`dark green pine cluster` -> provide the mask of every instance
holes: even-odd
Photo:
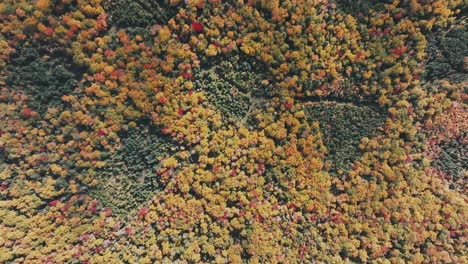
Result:
[[[310,103],[306,109],[309,118],[311,122],[315,121],[319,122],[323,140],[328,150],[327,157],[331,164],[331,171],[335,172],[338,170],[345,170],[349,169],[351,162],[359,158],[359,144],[362,138],[366,137],[370,138],[377,135],[379,126],[380,127],[385,123],[385,115],[376,108],[369,105],[360,105],[349,103],[341,103],[334,101],[320,102]]]
[[[468,72],[468,64],[465,60],[468,55],[468,23],[462,20],[454,24],[450,30],[442,32],[436,32],[428,36],[428,46],[427,51],[428,57],[424,74],[426,80],[443,79],[450,75],[456,81],[466,81],[466,75]]]
[[[373,9],[378,11],[386,9],[384,8],[385,1],[375,0],[337,0],[335,1],[339,8],[339,9],[346,13],[350,13],[354,16],[359,16],[359,14],[366,13]]]
[[[61,96],[72,94],[82,76],[84,71],[83,67],[76,65],[63,48],[56,47],[52,44],[32,43],[27,43],[18,47],[6,69],[7,81],[8,86],[20,91],[24,91],[31,99],[29,106],[37,110],[43,110],[49,107],[55,107],[61,103]]]
[[[207,96],[208,101],[222,113],[227,118],[232,118],[241,121],[247,116],[253,106],[255,106],[257,101],[264,97],[271,96],[271,89],[268,83],[264,81],[267,77],[264,71],[261,70],[261,65],[257,62],[244,56],[235,55],[228,58],[220,58],[207,61],[200,68],[194,71],[194,81],[195,89],[204,92]]]
[[[99,184],[91,189],[92,195],[100,199],[104,207],[110,207],[116,215],[126,216],[134,209],[140,207],[159,191],[164,189],[155,172],[160,168],[160,159],[165,157],[174,150],[174,145],[171,144],[169,140],[158,134],[155,128],[150,128],[146,126],[141,126],[134,129],[129,129],[123,137],[123,141],[121,146],[109,159],[106,166],[98,174],[101,180]]]
[[[464,143],[457,140],[453,140],[449,142],[449,143],[442,147],[440,155],[437,159],[432,162],[433,166],[441,170],[446,173],[447,179],[450,184],[449,188],[455,189],[462,192],[465,191],[466,177],[467,172],[468,174],[468,146]],[[466,132],[464,136],[466,138]]]
[[[139,0],[120,0],[116,1],[107,1],[106,6],[106,10],[110,15],[110,19],[111,25],[120,28],[145,27],[158,23],[162,24],[168,21],[171,17],[177,13],[177,8],[171,7],[168,0],[155,0],[151,1]]]

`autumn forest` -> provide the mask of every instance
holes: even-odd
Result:
[[[468,206],[467,202],[468,158],[468,4],[465,0],[91,0],[1,0],[0,5],[0,263],[104,263],[468,263]]]

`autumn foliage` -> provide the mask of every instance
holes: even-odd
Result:
[[[347,1],[265,1],[173,0],[169,1],[81,0],[1,1],[0,7],[0,263],[369,263],[467,263],[467,239],[466,168],[466,119],[467,57],[456,59],[457,78],[426,78],[425,64],[434,72],[434,54],[429,54],[428,40],[438,30],[467,28],[461,15],[467,4],[460,0],[412,1],[353,1],[354,5],[371,7],[358,13]],[[466,35],[454,32],[450,38]],[[442,46],[447,51],[460,49]]]

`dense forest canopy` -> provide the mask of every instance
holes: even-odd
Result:
[[[227,0],[2,0],[0,10],[0,263],[467,263],[467,144],[468,32],[466,0],[356,0]]]

